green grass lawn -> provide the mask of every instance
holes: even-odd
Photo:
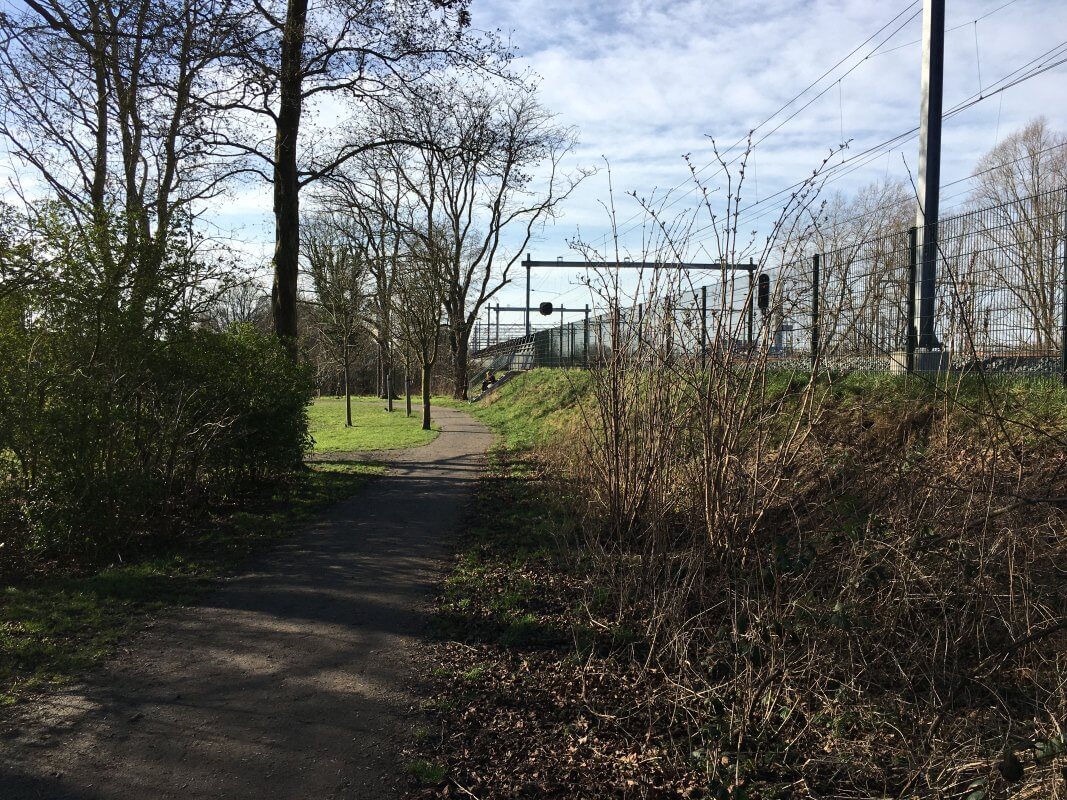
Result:
[[[343,397],[321,397],[314,400],[309,410],[310,431],[315,440],[314,453],[399,449],[424,445],[435,439],[440,428],[435,424],[430,432],[421,429],[421,405],[413,404],[412,417],[406,417],[403,399],[394,402],[394,413],[385,412],[385,400],[367,397],[352,398],[353,427],[345,427],[345,402]]]

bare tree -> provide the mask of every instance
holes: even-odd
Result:
[[[223,106],[251,114],[266,122],[273,135],[257,139],[246,131],[235,132],[227,141],[236,151],[253,156],[261,166],[256,171],[274,187],[275,244],[272,302],[276,333],[287,342],[292,354],[296,354],[298,269],[300,236],[299,194],[304,187],[328,175],[353,158],[387,142],[331,136],[330,131],[340,126],[306,126],[305,112],[312,103],[330,98],[343,99],[368,107],[391,102],[402,89],[421,80],[426,73],[452,66],[480,69],[507,62],[507,55],[490,36],[470,34],[469,0],[326,0],[312,7],[307,0],[266,0],[254,3],[258,14],[257,31],[242,54],[240,68],[247,79],[238,98],[223,98]]]
[[[269,296],[265,294],[264,289],[253,279],[244,279],[230,283],[223,289],[219,291],[209,315],[210,324],[219,330],[225,330],[236,324],[261,325],[270,308],[265,308],[265,301],[269,301]]]
[[[400,334],[405,350],[413,351],[421,366],[421,386],[423,415],[422,428],[429,431],[431,424],[431,405],[432,375],[439,351],[444,302],[447,291],[447,279],[446,268],[449,248],[446,238],[439,236],[428,236],[413,240],[414,246],[408,253],[397,273],[393,296]]]
[[[907,282],[902,254],[914,199],[905,183],[899,179],[868,183],[852,195],[836,193],[823,205],[808,246],[822,254],[823,333],[827,350],[866,352],[873,346],[884,351],[900,348],[903,332],[898,330],[897,321],[905,318]]]
[[[177,5],[159,0],[27,0],[24,13],[0,14],[0,106],[0,135],[12,157],[31,169],[55,199],[65,219],[77,230],[101,282],[113,287],[109,297],[126,309],[135,327],[153,331],[177,308],[189,305],[185,291],[208,276],[187,276],[188,269],[202,265],[187,257],[172,258],[172,249],[190,250],[190,229],[195,205],[216,196],[241,165],[223,161],[213,132],[217,122],[205,98],[233,90],[223,82],[219,59],[237,38],[241,17],[231,0],[188,0]]]
[[[1044,118],[1036,118],[1020,131],[1012,134],[982,157],[976,166],[971,201],[976,209],[985,209],[976,221],[988,244],[974,269],[982,269],[1017,300],[1025,312],[1039,348],[1051,348],[1058,339],[1057,288],[1061,266],[1057,253],[1063,234],[1062,212],[1067,184],[1067,136],[1052,131]]]
[[[318,205],[333,215],[348,220],[348,224],[358,230],[365,249],[369,288],[362,319],[378,348],[381,389],[389,411],[393,411],[395,358],[395,334],[393,292],[399,265],[410,243],[404,239],[414,231],[410,199],[406,194],[395,148],[383,147],[362,154],[329,179],[315,198]]]
[[[446,283],[444,300],[453,368],[453,389],[455,398],[467,397],[469,337],[482,308],[509,280],[509,271],[521,255],[536,226],[556,213],[560,204],[589,172],[562,172],[562,161],[577,143],[574,129],[563,127],[537,102],[532,85],[483,86],[476,88],[452,82],[413,99],[403,111],[387,120],[393,138],[428,142],[428,146],[403,152],[401,164],[405,188],[420,208],[421,230],[431,237],[436,229],[444,232],[448,250],[441,253]],[[501,250],[507,234],[508,254]]]

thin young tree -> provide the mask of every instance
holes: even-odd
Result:
[[[350,351],[361,325],[362,307],[367,299],[367,261],[358,232],[351,228],[350,220],[324,213],[315,215],[302,229],[304,258],[315,297],[322,310],[322,331],[325,339],[335,348],[342,365],[347,427],[352,427],[351,394],[351,362]]]
[[[412,246],[408,249],[397,273],[393,296],[395,307],[394,311],[405,350],[413,351],[421,367],[422,429],[429,430],[431,426],[431,402],[433,370],[438,357],[447,284],[446,265],[448,246],[447,241],[430,231],[423,237],[410,239]]]
[[[1064,188],[1067,184],[1067,136],[1051,129],[1046,119],[1039,117],[1006,138],[982,157],[975,167],[970,201],[975,209],[984,209],[977,222],[989,244],[975,266],[983,270],[1016,299],[1023,310],[1024,317],[1039,349],[1052,349],[1059,338],[1058,287],[1061,265],[1059,250],[1063,237]]]

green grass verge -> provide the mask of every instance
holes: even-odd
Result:
[[[394,413],[385,412],[385,400],[366,397],[352,398],[352,427],[346,427],[345,401],[343,397],[319,397],[309,407],[310,431],[314,439],[314,453],[322,453],[398,449],[421,446],[433,441],[439,433],[439,427],[434,425],[433,430],[427,431],[421,429],[421,406],[413,406],[412,417],[406,417],[403,399],[394,402]]]
[[[582,404],[592,410],[592,374],[588,371],[547,369],[541,368],[516,376],[483,400],[469,407],[470,411],[499,434],[508,451],[518,452],[546,443],[567,424],[580,416]]]
[[[179,546],[132,563],[115,565],[89,575],[36,578],[0,588],[0,705],[10,705],[25,693],[49,685],[65,684],[111,652],[123,636],[146,626],[154,614],[166,607],[194,602],[222,574],[267,544],[294,532],[297,527],[332,504],[351,495],[370,478],[384,471],[379,465],[342,462],[320,462],[311,465],[273,492],[216,516],[199,532],[184,537]]]
[[[406,767],[407,773],[421,786],[434,786],[443,783],[447,773],[443,765],[423,759],[419,759],[411,762]]]
[[[974,412],[978,415],[997,415],[1052,436],[1067,436],[1067,388],[1055,381],[999,378],[985,381],[975,376],[954,376],[936,383],[922,377],[864,373],[821,376],[816,385],[817,405],[828,408],[847,408],[867,405],[912,410],[917,406]],[[592,374],[586,371],[537,369],[515,377],[480,403],[460,405],[493,428],[510,451],[517,452],[547,443],[581,421],[583,412],[595,416],[596,404]],[[765,401],[772,403],[784,398],[783,412],[791,408],[809,381],[807,373],[767,372]],[[780,418],[787,423],[788,414]]]
[[[553,646],[567,640],[558,615],[545,607],[538,580],[546,570],[575,566],[567,558],[574,553],[563,542],[569,541],[576,524],[564,499],[543,483],[531,464],[499,444],[490,450],[487,474],[480,483],[460,541],[459,558],[446,579],[434,619],[434,631],[440,638],[493,643],[502,647]],[[464,680],[477,680],[485,668],[477,667],[463,673]]]

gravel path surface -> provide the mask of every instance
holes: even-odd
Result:
[[[428,594],[492,438],[487,429],[462,411],[435,409],[443,433],[427,447],[377,454],[391,465],[389,472],[295,538],[271,551],[247,572],[230,579],[200,606],[167,615],[79,686],[23,705],[0,733],[0,800],[35,798],[151,800],[155,798],[380,798],[390,796],[399,773],[398,748],[411,723],[412,657],[425,630]]]

